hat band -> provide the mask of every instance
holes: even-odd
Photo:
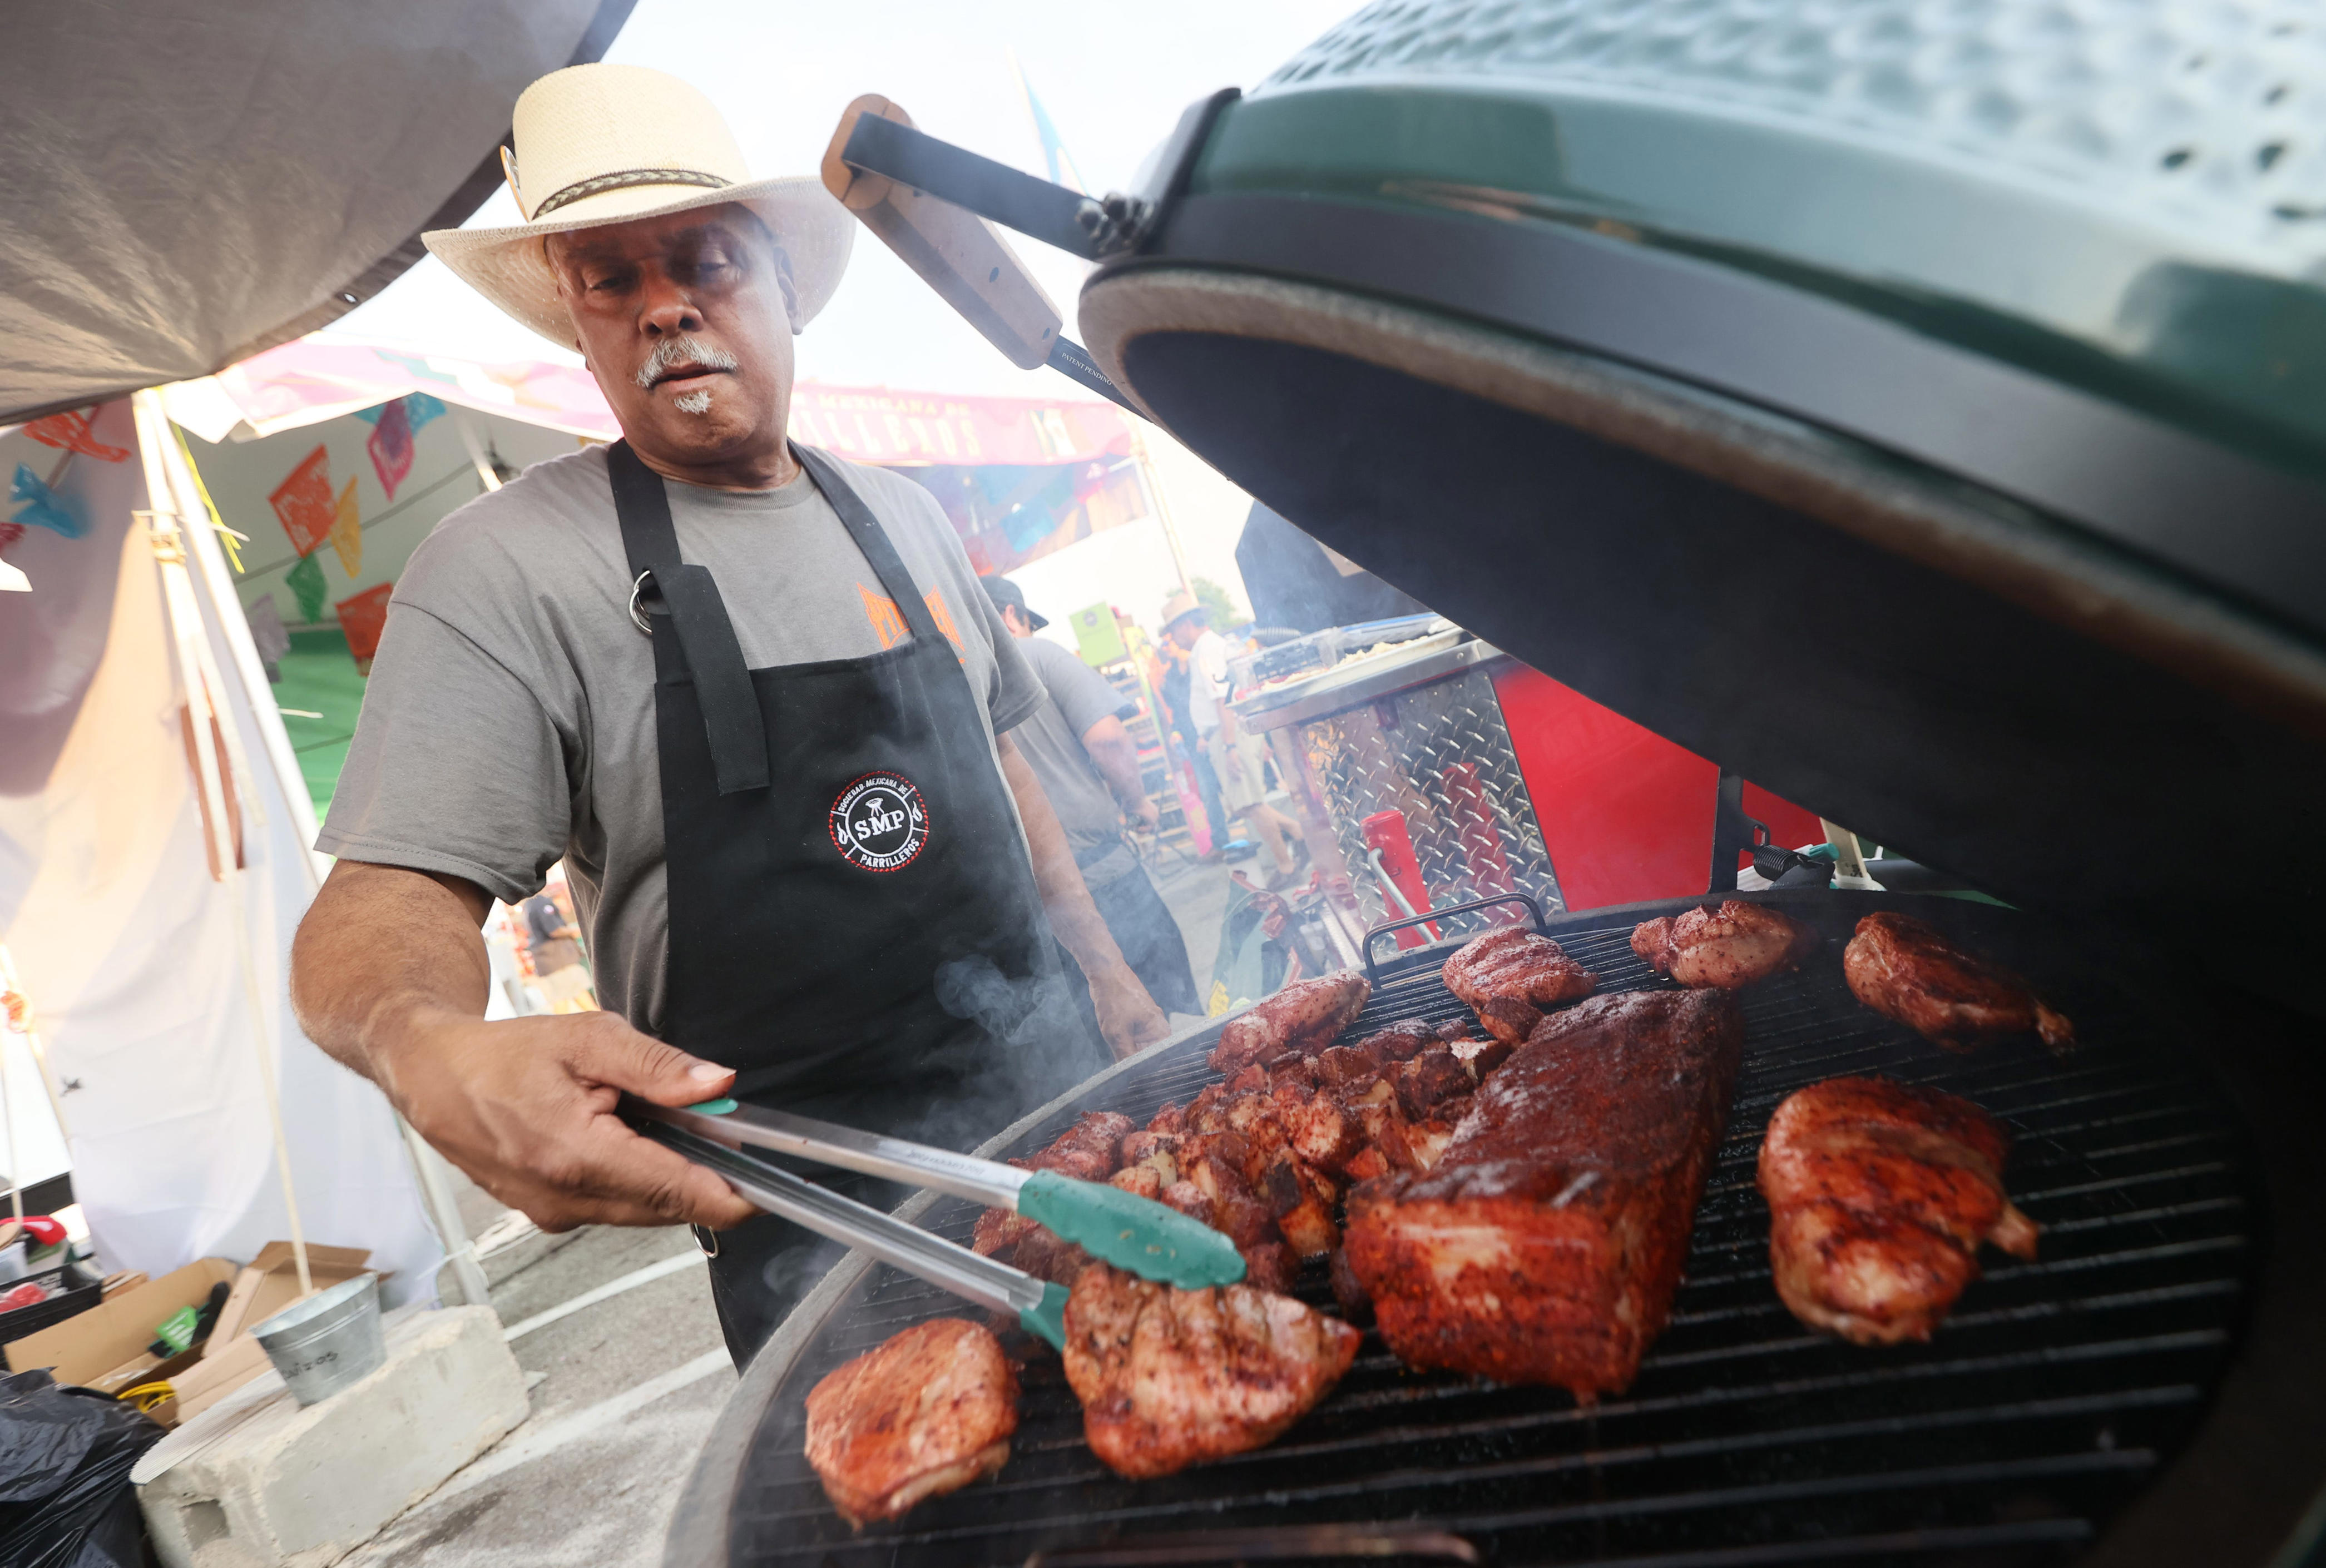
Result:
[[[714,189],[730,186],[731,181],[708,172],[682,169],[638,169],[603,174],[569,185],[551,195],[534,210],[531,220],[535,221],[560,209],[587,198],[612,190],[646,185],[665,184],[689,185]]]

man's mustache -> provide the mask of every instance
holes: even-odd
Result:
[[[687,335],[661,339],[633,376],[640,389],[650,389],[665,374],[684,365],[693,364],[714,370],[730,371],[736,369],[739,361],[731,352]]]

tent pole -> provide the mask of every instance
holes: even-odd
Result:
[[[0,996],[14,995],[23,1007],[21,1031],[32,1053],[60,1132],[70,1150],[71,1133],[61,1102],[61,1090],[53,1075],[39,1033],[38,1021],[29,993],[23,988],[6,945],[0,942]]]
[[[1130,427],[1130,434],[1131,453],[1141,487],[1162,529],[1181,590],[1193,596],[1192,583],[1186,569],[1182,544],[1161,486],[1155,476],[1152,463],[1146,442],[1135,422],[1125,421]]]
[[[219,724],[215,694],[204,678],[205,649],[198,650],[195,642],[206,636],[186,563],[185,531],[162,455],[162,411],[153,392],[135,394],[133,410],[151,506],[144,513],[175,641],[196,756],[197,781],[206,810],[210,857],[219,880],[226,884],[250,1024],[273,1137],[301,1294],[309,1294],[314,1286],[298,1209],[276,1081],[274,1039],[251,959],[242,874],[231,812],[240,810],[225,791],[213,728],[234,723],[230,711]],[[245,792],[256,782],[245,770]]]
[[[466,1304],[489,1304],[489,1283],[461,1215],[445,1160],[398,1114],[395,1119],[420,1183],[423,1200],[447,1248],[448,1259]]]
[[[16,1228],[14,1234],[21,1235],[23,1217],[23,1184],[20,1173],[13,1093],[9,1087],[5,1050],[0,1052],[0,1119],[5,1119],[9,1172],[11,1218]]]
[[[187,531],[188,552],[200,566],[200,580],[228,648],[298,840],[302,846],[313,844],[318,830],[312,803],[278,708],[256,697],[269,686],[220,550],[211,533],[198,525]],[[445,1174],[442,1159],[392,1109],[411,1158],[425,1209],[465,1296],[479,1304],[488,1301],[488,1285]],[[190,515],[187,493],[200,494],[189,453],[173,442],[161,452],[182,516]],[[314,854],[302,854],[310,898],[321,886]],[[475,453],[477,446],[464,422],[461,428]],[[224,527],[223,521],[210,515],[214,526]]]

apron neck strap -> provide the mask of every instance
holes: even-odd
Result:
[[[721,795],[768,787],[769,781],[767,740],[760,705],[730,617],[709,569],[683,562],[663,478],[644,465],[625,440],[607,449],[609,479],[628,561],[641,605],[649,579],[665,608],[650,620],[658,650],[666,636],[675,635],[685,671],[694,683]]]
[[[795,443],[792,451],[837,515],[894,603],[913,637],[933,646],[941,636],[928,606],[895,549],[883,525],[829,456],[821,450]]]

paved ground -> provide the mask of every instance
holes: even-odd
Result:
[[[558,1239],[520,1234],[496,1264],[492,1299],[529,1379],[533,1415],[521,1428],[343,1563],[350,1568],[643,1568],[656,1564],[683,1483],[734,1379],[712,1308],[706,1270],[686,1229],[590,1229]],[[1229,886],[1226,869],[1185,862],[1156,868],[1158,885],[1186,935],[1200,995],[1207,992]],[[462,1216],[476,1236],[507,1218],[493,1199],[463,1182]]]

